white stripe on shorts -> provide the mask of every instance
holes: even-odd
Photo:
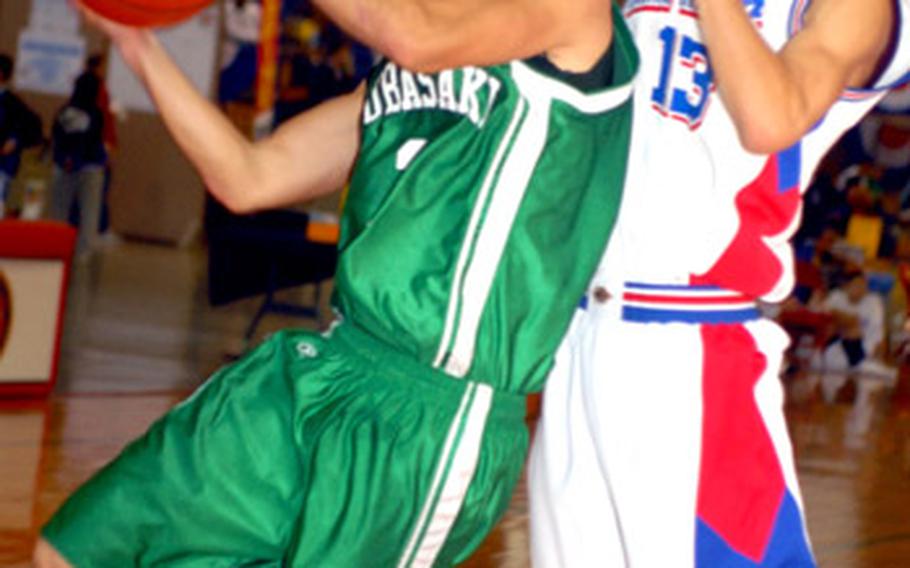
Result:
[[[415,568],[432,566],[443,546],[460,512],[466,495],[475,474],[485,429],[486,420],[492,404],[493,390],[489,385],[471,383],[463,396],[462,403],[451,425],[432,485],[427,495],[424,507],[397,568]]]

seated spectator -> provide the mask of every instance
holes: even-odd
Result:
[[[884,353],[885,312],[882,300],[877,294],[869,292],[866,275],[862,272],[849,273],[843,285],[831,291],[824,302],[823,309],[833,317],[834,333],[822,355],[820,363],[823,370],[829,374],[822,386],[826,399],[832,400],[847,379],[847,375],[853,373],[877,377],[892,382],[896,379],[896,369],[886,366],[881,360]]]

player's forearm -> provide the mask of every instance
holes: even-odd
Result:
[[[765,154],[782,150],[796,142],[811,126],[817,117],[794,76],[795,72],[779,54],[773,52],[756,31],[740,0],[698,0],[700,22],[710,56],[718,90],[736,126],[743,146],[750,151]],[[829,104],[835,99],[838,93],[836,89],[829,96]]]
[[[428,72],[466,65],[490,65],[539,54],[552,48],[572,31],[568,21],[585,17],[585,8],[595,2],[578,0],[571,6],[556,0],[313,0],[317,5],[350,34],[406,68]],[[602,3],[607,0],[593,0]]]
[[[208,189],[231,210],[243,211],[256,207],[255,194],[260,187],[251,145],[213,104],[200,94],[165,51],[153,34],[146,32],[132,38],[130,44],[122,46],[125,57],[146,87],[171,135],[202,177]]]
[[[356,91],[327,101],[297,116],[285,123],[272,135],[254,145],[254,159],[269,180],[270,191],[259,196],[258,207],[271,207],[284,206],[330,193],[342,188],[348,179],[357,157],[360,145],[360,120],[363,104],[365,89],[362,84]]]

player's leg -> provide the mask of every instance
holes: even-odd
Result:
[[[322,427],[318,431],[305,422],[299,423],[301,444],[308,461],[307,494],[296,521],[295,536],[285,560],[292,566],[448,566],[463,561],[482,541],[506,509],[526,455],[527,437],[524,397],[493,392],[489,386],[454,379],[393,351],[353,327],[342,325],[333,331],[333,343],[343,343],[349,365],[359,370],[357,395],[345,397],[334,417],[317,417]],[[319,396],[314,390],[307,398]]]
[[[33,565],[37,568],[71,568],[72,565],[68,563],[50,543],[43,538],[39,538],[33,554]]]
[[[508,507],[527,458],[528,442],[528,431],[525,422],[526,405],[524,397],[519,397],[520,402],[513,400],[495,416],[490,416],[483,438],[475,474],[468,480],[462,480],[461,485],[465,496],[461,498],[458,485],[440,493],[438,504],[432,514],[436,517],[435,527],[441,527],[447,511],[443,506],[446,493],[456,500],[463,499],[461,509],[443,544],[439,544],[439,553],[434,562],[421,562],[421,556],[416,554],[410,566],[456,566],[468,560],[499,522]],[[426,522],[427,529],[423,536],[423,549],[430,547],[434,523],[432,518]],[[411,529],[412,539],[419,525],[414,522]],[[427,502],[427,496],[423,496],[420,501]]]
[[[783,395],[779,375],[783,352],[788,342],[787,336],[771,322],[755,321],[744,324],[704,326],[704,418],[698,510],[697,566],[705,568],[740,566],[745,562],[764,567],[808,567],[814,565],[808,545],[791,451],[783,411]]]
[[[583,328],[587,324],[585,312],[580,312],[556,354],[554,367],[548,378],[543,400],[541,416],[536,427],[528,468],[528,479],[532,564],[537,567],[550,568],[597,566],[622,566],[624,562],[623,547],[616,523],[614,506],[607,481],[600,466],[585,407],[582,379],[584,373],[593,371],[586,363],[581,348]]]
[[[789,336],[773,321],[759,320],[745,325],[755,339],[759,349],[766,359],[767,366],[755,389],[755,399],[772,440],[785,482],[786,492],[778,517],[778,530],[784,538],[771,543],[773,550],[769,550],[768,559],[776,558],[779,566],[797,566],[806,567],[815,565],[805,518],[803,501],[797,475],[795,459],[784,412],[785,396],[780,376],[784,353],[790,342]]]
[[[42,537],[70,562],[78,566],[225,565],[253,564],[265,566],[281,564],[306,487],[301,481],[308,465],[293,434],[301,415],[318,416],[336,411],[335,401],[327,397],[306,399],[301,385],[334,385],[336,391],[345,389],[334,380],[340,364],[311,356],[311,348],[323,340],[312,334],[279,334],[242,360],[216,374],[192,396],[171,411],[72,496],[44,528]],[[54,559],[42,545],[39,558]]]
[[[697,325],[637,323],[609,319],[602,322],[585,347],[590,364],[598,372],[585,374],[584,394],[604,476],[609,481],[625,555],[625,566],[671,566],[683,568],[694,564],[695,515],[700,455],[701,415],[700,371],[702,350]]]

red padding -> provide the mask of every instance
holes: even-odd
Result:
[[[68,260],[72,257],[76,239],[76,230],[68,225],[63,223],[48,221],[29,221],[5,220],[0,223],[0,257],[17,258],[33,258],[50,259],[54,258]]]

